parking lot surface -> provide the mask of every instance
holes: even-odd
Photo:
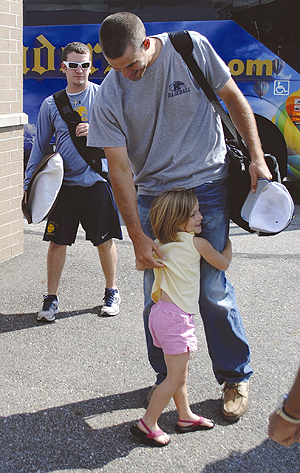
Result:
[[[261,237],[249,234],[232,224],[231,233],[234,255],[227,276],[234,286],[251,348],[253,373],[250,383],[250,403],[248,411],[237,424],[228,424],[221,416],[221,389],[213,375],[200,316],[195,317],[199,346],[199,350],[190,364],[188,383],[189,399],[194,411],[213,419],[217,426],[212,430],[179,435],[175,431],[177,416],[173,400],[161,416],[160,427],[171,435],[171,443],[165,449],[155,449],[139,444],[129,432],[129,428],[145,412],[147,392],[156,378],[147,360],[142,318],[143,299],[142,274],[135,270],[133,247],[123,226],[124,240],[116,242],[118,253],[118,285],[122,299],[120,315],[110,318],[99,318],[99,309],[104,293],[104,280],[97,254],[80,229],[75,245],[69,248],[60,286],[60,313],[53,324],[36,323],[36,312],[40,309],[46,288],[46,263],[47,245],[42,239],[44,224],[28,225],[24,220],[24,254],[0,264],[0,355],[1,359],[0,382],[0,471],[4,473],[36,473],[131,472],[264,473],[300,473],[300,444],[287,449],[267,439],[267,419],[278,398],[289,389],[300,361],[300,289],[300,207],[296,205],[294,221],[284,232],[272,237]]]

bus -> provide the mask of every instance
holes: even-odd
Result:
[[[102,21],[108,14],[120,11],[129,11],[138,15],[145,24],[147,35],[185,29],[197,31],[207,37],[217,52],[230,68],[232,76],[250,104],[255,114],[264,151],[276,155],[281,167],[281,175],[291,181],[300,182],[300,61],[297,16],[299,4],[298,0],[211,0],[194,0],[190,1],[168,0],[58,0],[49,2],[45,0],[24,0],[23,72],[24,76],[24,111],[28,116],[28,123],[24,131],[24,157],[26,162],[30,153],[35,133],[38,112],[44,98],[65,87],[65,76],[61,70],[61,56],[63,47],[69,42],[78,41],[87,44],[91,52],[92,66],[90,80],[100,84],[109,70],[99,44],[99,29]]]

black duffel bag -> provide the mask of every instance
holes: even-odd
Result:
[[[233,222],[250,233],[254,232],[240,214],[243,204],[251,188],[251,178],[249,172],[249,166],[251,162],[247,148],[242,143],[238,144],[236,140],[232,139],[232,135],[224,125],[224,132],[226,140],[227,154],[229,165],[230,193],[230,217]],[[282,134],[275,124],[261,115],[255,114],[257,128],[264,152],[265,160],[272,175],[272,180],[280,183],[287,173],[287,150],[285,141]]]
[[[251,178],[249,172],[249,166],[251,161],[248,155],[242,152],[235,140],[226,140],[227,152],[227,156],[229,163],[229,177],[230,215],[231,220],[239,226],[251,233],[256,232],[250,228],[248,224],[241,216],[241,210],[244,202],[251,188]],[[277,160],[272,154],[264,154],[265,160],[272,175],[272,181],[281,182],[281,179]]]

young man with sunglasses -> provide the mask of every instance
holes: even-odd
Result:
[[[192,189],[198,198],[201,212],[203,216],[202,235],[219,251],[223,251],[229,233],[228,171],[225,142],[220,118],[215,114],[209,101],[193,80],[183,60],[173,47],[167,33],[147,37],[144,25],[138,17],[130,13],[123,12],[110,15],[103,21],[100,30],[100,43],[103,53],[112,69],[102,83],[93,104],[88,141],[89,146],[102,146],[105,150],[115,197],[133,243],[137,260],[147,268],[144,277],[145,302],[144,319],[149,360],[157,375],[156,385],[167,376],[162,350],[154,346],[148,327],[148,318],[151,305],[151,289],[153,281],[153,268],[163,265],[153,257],[153,252],[162,257],[158,247],[153,241],[153,233],[149,218],[149,209],[154,197],[164,190],[179,187]],[[212,360],[214,373],[219,384],[223,384],[222,413],[229,422],[236,422],[245,412],[248,405],[248,387],[252,369],[250,365],[250,351],[243,323],[236,302],[234,290],[223,272],[218,271],[203,260],[201,264],[200,298],[199,306],[205,329],[209,352]],[[246,142],[252,158],[250,170],[254,192],[258,176],[272,178],[265,163],[254,117],[249,105],[231,77],[228,67],[216,53],[206,38],[198,33],[191,32],[194,48],[193,53],[213,89],[225,103],[234,122]],[[138,203],[136,198],[134,183],[138,188]]]
[[[91,241],[97,248],[106,283],[104,299],[104,304],[101,309],[100,316],[113,316],[119,313],[120,296],[116,284],[117,251],[113,238],[122,239],[118,214],[111,188],[108,182],[91,168],[77,150],[71,138],[67,125],[61,116],[55,103],[53,94],[44,100],[40,110],[37,122],[36,136],[25,173],[24,190],[26,191],[31,176],[40,161],[47,153],[51,138],[55,133],[56,145],[56,151],[62,156],[64,163],[64,178],[55,207],[49,214],[43,240],[49,242],[47,261],[47,273],[48,293],[44,298],[43,306],[36,317],[39,322],[53,322],[59,312],[58,297],[58,287],[65,261],[67,245],[72,245],[75,241],[79,223],[83,226],[86,233],[86,239]],[[76,128],[76,139],[80,140],[88,134],[91,109],[99,85],[89,82],[88,78],[91,71],[90,50],[85,44],[74,42],[67,45],[63,51],[61,68],[67,79],[66,91],[73,109],[77,111],[81,117],[81,121]]]

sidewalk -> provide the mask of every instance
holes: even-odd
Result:
[[[155,378],[147,359],[142,319],[143,296],[142,291],[142,274],[135,270],[132,245],[124,228],[124,240],[116,242],[118,253],[118,285],[122,299],[120,315],[112,318],[99,318],[98,312],[104,293],[104,281],[96,250],[86,241],[81,230],[74,246],[68,249],[67,259],[60,286],[60,312],[55,323],[43,325],[36,322],[36,312],[40,309],[46,288],[46,264],[47,244],[42,241],[44,225],[29,225],[24,221],[25,253],[0,265],[0,294],[1,298],[0,331],[1,336],[0,351],[1,362],[0,381],[0,473],[29,473],[60,472],[69,473],[104,472],[215,473],[300,473],[300,445],[285,449],[267,438],[267,418],[280,395],[287,391],[292,382],[299,362],[300,340],[299,293],[300,267],[300,206],[296,206],[295,218],[287,230],[273,237],[260,237],[248,234],[233,224],[231,229],[234,257],[227,274],[235,288],[252,352],[252,365],[254,372],[250,385],[250,404],[248,412],[237,424],[229,425],[222,417],[220,411],[221,388],[213,376],[200,317],[195,317],[200,350],[191,362],[188,382],[189,398],[195,412],[213,419],[217,424],[213,431],[177,435],[174,428],[177,418],[173,401],[161,416],[160,427],[171,435],[171,444],[163,449],[151,449],[136,442],[129,431],[130,426],[144,413],[146,395]]]

